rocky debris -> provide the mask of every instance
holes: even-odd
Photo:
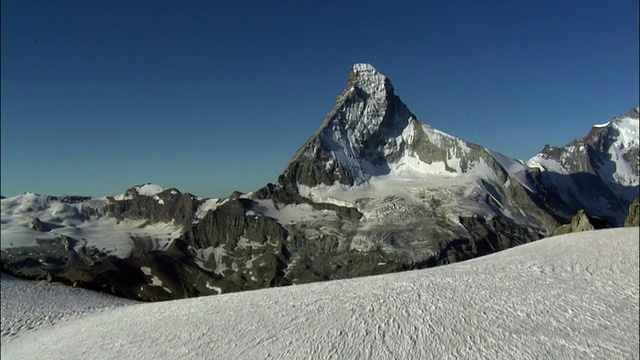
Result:
[[[612,227],[610,223],[606,220],[599,217],[591,216],[587,214],[584,210],[580,210],[572,219],[569,224],[563,225],[554,230],[551,236],[555,236],[570,233],[576,232],[587,231]]]
[[[640,199],[636,198],[629,207],[629,214],[626,220],[625,221],[624,226],[627,227],[640,226]]]

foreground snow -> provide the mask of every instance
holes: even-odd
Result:
[[[138,304],[135,301],[77,288],[73,288],[62,284],[39,281],[31,281],[20,279],[1,273],[1,287],[0,298],[2,319],[0,328],[1,336],[0,340],[3,348],[6,342],[19,335],[24,335],[33,331],[59,323],[70,321],[87,314],[106,311],[122,305]]]
[[[158,303],[126,305],[122,300],[78,290],[2,277],[2,359],[76,359],[133,358],[137,359],[216,358],[277,358],[448,359],[571,359],[586,358],[629,359],[639,357],[639,262],[638,227],[572,234],[543,240],[470,261],[427,270]],[[66,321],[58,316],[71,306],[79,310]],[[25,326],[35,326],[36,330],[26,331]]]

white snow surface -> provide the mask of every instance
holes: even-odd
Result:
[[[2,275],[2,359],[224,359],[506,359],[635,359],[639,358],[639,254],[638,227],[611,229],[571,234],[545,239],[491,255],[460,263],[425,270],[156,303],[140,303],[121,307],[125,301],[83,290],[73,289],[51,284],[27,282]],[[72,316],[65,316],[71,309],[75,310]]]
[[[314,210],[312,206],[308,204],[291,204],[276,206],[272,200],[254,200],[258,203],[252,210],[266,216],[274,218],[283,225],[293,224],[298,222],[302,222],[314,220],[320,220],[330,218],[335,216],[335,212],[330,210]]]
[[[139,195],[152,196],[154,196],[160,193],[165,190],[164,188],[158,185],[148,183],[140,186],[136,186],[135,188],[137,191]]]
[[[0,341],[3,349],[5,343],[18,336],[28,336],[31,332],[41,330],[59,323],[68,322],[90,313],[97,314],[120,306],[138,303],[135,301],[56,283],[48,283],[44,281],[30,281],[21,279],[5,274],[0,274],[1,288],[0,294],[1,306]],[[3,351],[1,357],[5,356]]]

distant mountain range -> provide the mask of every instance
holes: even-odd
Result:
[[[592,128],[588,135],[559,148],[548,146],[528,161],[516,160],[437,130],[417,119],[395,93],[391,82],[369,64],[355,64],[349,74],[347,86],[320,127],[296,153],[276,182],[248,194],[235,193],[224,199],[206,199],[151,184],[139,185],[113,197],[45,196],[30,193],[2,199],[2,270],[20,276],[64,281],[136,299],[161,300],[384,273],[440,265],[488,254],[545,237],[581,210],[612,226],[622,226],[639,189],[639,108]]]

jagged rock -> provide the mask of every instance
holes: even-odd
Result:
[[[68,195],[64,195],[59,198],[60,201],[66,203],[72,204],[81,203],[93,199],[90,197],[86,196]]]
[[[629,207],[629,214],[626,220],[625,221],[624,226],[627,227],[640,226],[640,199],[638,198],[637,197]]]
[[[152,196],[142,195],[138,193],[137,187],[127,189],[122,199],[117,199],[113,197],[108,197],[109,201],[105,208],[111,217],[112,216],[120,220],[127,219],[138,220],[140,219],[149,220],[150,223],[163,222],[167,223],[174,222],[185,225],[190,224],[194,219],[195,213],[202,202],[190,194],[182,194],[176,189],[166,189]]]
[[[606,220],[598,217],[590,216],[583,210],[581,210],[572,218],[571,223],[559,227],[553,232],[551,236],[555,236],[569,233],[594,230],[606,228],[610,228],[611,224]]]
[[[41,221],[39,218],[36,217],[31,221],[30,226],[31,228],[37,231],[43,232],[47,232],[51,230],[51,228]]]

